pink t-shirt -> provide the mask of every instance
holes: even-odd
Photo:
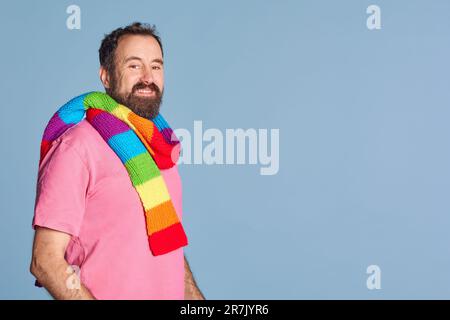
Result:
[[[96,130],[85,120],[70,128],[55,141],[39,168],[33,228],[37,225],[68,233],[72,236],[66,251],[66,259],[69,264],[79,266],[81,281],[97,299],[184,299],[184,257],[183,248],[158,256],[153,256],[148,245],[143,207],[138,194],[132,185],[131,180],[121,160],[107,144]],[[177,167],[161,171],[180,221],[182,221],[182,189]]]

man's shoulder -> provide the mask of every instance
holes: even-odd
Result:
[[[54,140],[46,158],[52,158],[53,153],[76,153],[88,167],[94,164],[108,153],[107,145],[101,136],[93,126],[85,119],[84,119],[64,131],[59,137]]]
[[[100,141],[101,137],[92,125],[85,119],[83,119],[78,123],[69,128],[58,137],[55,142],[59,143],[63,143],[68,145],[79,150],[84,150],[88,149],[96,144]]]

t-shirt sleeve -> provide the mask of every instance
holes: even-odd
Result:
[[[39,168],[36,190],[36,194],[33,223],[31,227],[40,226],[64,232],[78,237],[85,212],[86,197],[88,189],[89,179],[89,172],[87,167],[76,148],[62,141],[56,140],[44,158]]]

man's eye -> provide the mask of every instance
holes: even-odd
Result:
[[[139,67],[139,65],[130,65],[130,68],[134,69],[138,69]]]
[[[159,70],[162,68],[159,66],[153,66],[152,68],[155,70]]]

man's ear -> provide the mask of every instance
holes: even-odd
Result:
[[[102,66],[101,66],[99,70],[99,76],[102,83],[105,88],[109,89],[110,87],[110,79],[109,74],[106,69]]]

